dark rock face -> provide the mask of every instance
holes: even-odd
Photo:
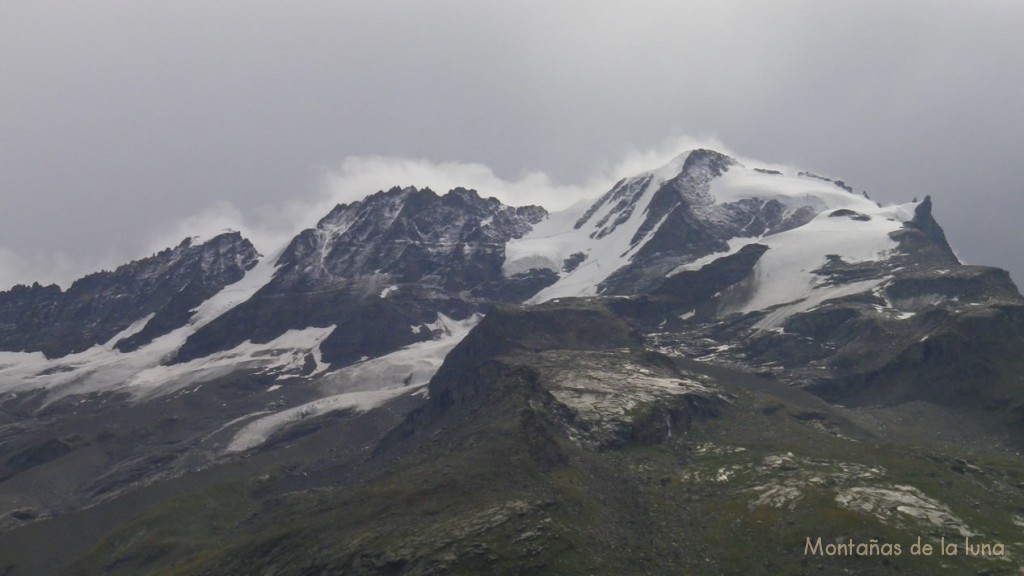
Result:
[[[131,350],[186,323],[190,316],[189,311],[227,285],[237,281],[256,263],[258,255],[250,242],[235,232],[220,235],[200,245],[192,245],[190,240],[183,241],[179,246],[122,266],[111,272],[99,272],[79,279],[64,293],[56,286],[19,286],[0,294],[0,349],[18,351],[41,351],[50,358],[84,350],[94,345],[104,343],[147,314],[155,314],[141,332],[116,344],[122,351]]]
[[[475,191],[458,188],[441,197],[427,189],[394,189],[370,196],[363,201],[337,207],[317,224],[317,228],[304,231],[291,243],[279,260],[281,270],[273,283],[277,290],[351,286],[356,279],[377,275],[382,276],[378,283],[430,283],[440,289],[460,290],[492,280],[504,257],[503,246],[509,239],[522,236],[547,213],[540,207],[510,208],[493,198],[481,199]]]
[[[932,215],[932,202],[930,196],[926,196],[922,202],[915,209],[915,213],[911,224],[922,232],[930,241],[930,243],[953,263],[959,263],[954,254],[945,236],[944,232]]]
[[[595,202],[574,225],[577,230],[588,223],[603,206],[610,205],[614,206],[605,217],[595,223],[596,231],[591,234],[591,238],[601,238],[612,232],[617,226],[630,218],[638,200],[652,180],[652,175],[646,175],[641,177],[621,180],[608,192]]]
[[[430,337],[429,331],[417,327],[435,321],[437,312],[461,319],[498,301],[521,301],[555,280],[551,274],[528,274],[506,279],[501,272],[506,242],[525,234],[547,214],[541,207],[506,207],[494,198],[482,199],[475,191],[458,188],[441,197],[428,189],[394,188],[351,204],[337,206],[312,229],[305,230],[295,237],[279,259],[275,277],[252,298],[194,334],[178,353],[181,362],[234,346],[246,340],[265,343],[290,329],[336,325],[342,327],[323,343],[324,361],[342,365],[365,356],[374,356]]]
[[[1008,273],[1004,270],[983,266],[962,265],[940,272],[920,271],[898,276],[886,285],[885,294],[887,298],[901,308],[914,311],[924,308],[928,303],[944,301],[967,304],[991,304],[1018,300],[1020,296]]]
[[[648,207],[647,217],[632,239],[631,244],[636,244],[659,226],[662,221],[683,202],[694,207],[708,205],[713,201],[709,193],[711,181],[726,172],[736,162],[727,156],[710,150],[695,150],[687,156],[679,175],[664,183],[654,194]]]
[[[927,266],[935,268],[954,266],[958,266],[960,263],[946,239],[944,232],[931,214],[932,204],[930,196],[926,196],[924,200],[916,206],[914,216],[911,221],[905,222],[903,228],[890,234],[891,238],[899,243],[899,250],[910,257],[910,263],[919,266]]]
[[[817,272],[838,285],[873,278],[882,282],[877,290],[830,299],[807,311],[791,315],[778,331],[760,331],[750,328],[760,315],[754,314],[687,327],[687,338],[696,343],[702,338],[730,345],[729,360],[756,372],[763,368],[785,383],[805,388],[830,402],[847,406],[891,406],[917,401],[971,414],[984,414],[984,420],[1016,445],[1024,444],[1024,437],[1014,423],[1014,409],[1024,401],[1024,381],[1018,376],[1024,368],[1020,359],[1024,357],[1024,301],[1004,271],[986,267],[956,265],[933,268],[926,264],[902,268],[889,264],[831,262]],[[908,263],[909,255],[896,261]]]
[[[631,298],[610,300],[608,306],[628,318],[645,324],[650,331],[665,323],[680,330],[678,316],[682,313],[690,313],[698,320],[708,320],[714,318],[718,305],[718,294],[728,290],[749,277],[755,265],[768,248],[759,244],[750,244],[740,249],[737,253],[719,258],[697,270],[680,272],[663,280],[660,285],[649,293]]]
[[[1018,303],[963,310],[943,308],[933,310],[904,328],[904,332],[884,335],[886,347],[870,346],[865,338],[848,344],[839,360],[856,358],[833,378],[820,380],[808,389],[829,401],[852,405],[896,404],[915,401],[923,401],[961,411],[979,411],[985,413],[990,425],[1003,426],[1011,444],[1024,447],[1024,435],[1014,427],[1015,412],[1022,404],[1022,380],[1019,375],[1024,368],[1021,352],[1024,347],[1024,304]]]
[[[798,172],[798,176],[816,179],[831,183],[844,190],[850,193],[854,193],[854,189],[850,186],[846,184],[841,180],[836,180],[807,171]],[[866,192],[863,196],[867,197]]]
[[[854,220],[861,221],[869,221],[872,219],[868,216],[852,210],[846,209],[839,209],[830,213],[828,217],[847,217]]]
[[[56,459],[75,450],[74,444],[65,440],[56,438],[51,438],[43,442],[24,449],[8,458],[0,468],[0,481],[31,468]]]
[[[762,255],[769,249],[765,246],[760,244],[749,244],[740,249],[737,253],[719,258],[695,271],[684,271],[665,279],[651,294],[669,296],[678,300],[681,306],[698,305],[715,293],[742,280],[748,276]]]
[[[444,374],[450,370],[460,370],[488,359],[515,353],[537,353],[549,350],[587,350],[613,348],[641,348],[641,337],[620,317],[598,300],[570,299],[564,302],[545,304],[533,307],[506,305],[495,306],[473,331],[450,352],[438,375],[438,381],[444,381]],[[432,397],[439,398],[444,395],[443,390],[432,390]]]
[[[568,299],[563,301],[535,306],[498,304],[449,354],[429,384],[429,402],[408,415],[404,422],[384,438],[378,450],[387,450],[410,436],[434,429],[439,423],[452,418],[452,413],[479,409],[495,414],[488,422],[505,420],[519,413],[532,412],[539,407],[550,417],[539,423],[530,417],[531,442],[544,450],[537,454],[547,465],[562,463],[562,457],[550,440],[551,416],[563,422],[571,417],[569,411],[554,399],[542,384],[541,371],[531,361],[536,355],[554,351],[622,350],[638,352],[642,350],[641,338],[623,319],[612,312],[600,300]],[[545,441],[539,444],[535,433],[539,428],[545,430]]]
[[[633,444],[648,445],[664,442],[696,421],[716,418],[725,408],[725,402],[707,389],[651,394],[638,402],[635,393],[650,394],[643,378],[674,380],[677,386],[684,386],[683,376],[668,357],[645,350],[640,334],[600,299],[569,299],[533,306],[497,305],[448,356],[430,383],[429,402],[412,413],[382,443],[378,450],[387,450],[410,436],[435,432],[443,422],[459,421],[463,414],[489,413],[488,422],[496,422],[520,415],[519,433],[524,433],[534,459],[547,469],[564,466],[567,462],[558,444],[570,438],[581,445],[596,450]],[[574,398],[601,374],[622,381],[619,385],[591,391],[603,399],[594,412],[571,407]],[[631,417],[605,418],[623,406],[631,406]]]
[[[566,272],[571,272],[577,268],[582,263],[586,260],[588,254],[581,252],[575,252],[563,261],[562,270]]]
[[[647,242],[639,249],[629,264],[612,274],[600,287],[600,294],[627,295],[647,292],[657,286],[665,275],[678,266],[711,254],[728,250],[728,240],[735,237],[753,237],[778,233],[804,225],[816,216],[816,211],[809,206],[789,211],[777,200],[744,199],[727,203],[716,203],[710,192],[711,182],[737,164],[732,158],[711,150],[696,150],[689,154],[679,174],[663,183],[652,197],[645,220],[632,239],[633,246],[647,238]]]

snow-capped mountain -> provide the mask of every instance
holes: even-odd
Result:
[[[0,350],[40,352],[52,357],[78,352],[111,339],[141,318],[152,315],[143,328],[120,337],[112,344],[122,351],[131,350],[183,324],[191,315],[190,311],[218,293],[228,285],[238,282],[256,263],[258,255],[251,243],[236,232],[222,234],[201,244],[193,244],[193,238],[186,239],[176,247],[120,267],[111,272],[98,272],[79,279],[65,291],[56,286],[18,286],[0,295]]]
[[[507,278],[500,273],[506,242],[525,233],[547,213],[540,207],[509,208],[492,198],[482,199],[473,191],[456,188],[442,197],[427,189],[397,188],[370,196],[363,201],[336,207],[313,228],[300,232],[274,261],[275,271],[249,298],[191,335],[176,357],[181,362],[230,348],[247,340],[268,341],[291,329],[340,325],[322,344],[321,351],[326,362],[343,365],[365,356],[376,356],[432,337],[426,325],[436,321],[439,313],[464,319],[496,301],[518,301],[530,295],[538,281],[531,275]]]
[[[827,254],[848,263],[885,260],[898,252],[899,241],[892,237],[914,218],[915,204],[883,207],[839,183],[805,173],[786,175],[773,170],[744,167],[731,158],[712,151],[700,150],[680,155],[664,167],[622,181],[590,207],[554,215],[523,238],[510,242],[504,269],[509,274],[543,266],[561,274],[558,281],[531,298],[536,302],[558,297],[603,294],[631,295],[645,292],[671,276],[685,270],[695,270],[748,244],[761,243],[770,249],[755,268],[751,293],[733,303],[730,311],[749,312],[802,300],[806,309],[836,293],[813,272],[828,262]],[[866,288],[866,283],[846,290]]]
[[[931,198],[884,207],[837,179],[746,164],[714,150],[692,150],[653,170],[624,179],[594,200],[551,215],[538,206],[511,207],[461,187],[441,196],[428,189],[394,188],[336,208],[274,252],[262,256],[237,232],[183,243],[154,256],[81,279],[69,288],[21,286],[0,294],[0,508],[0,529],[50,524],[104,502],[169,486],[274,472],[287,463],[325,481],[363,486],[369,477],[337,475],[358,460],[376,472],[392,458],[414,476],[431,467],[417,459],[448,457],[437,446],[474,446],[474,435],[528,451],[543,471],[569,466],[565,445],[593,453],[628,445],[668,442],[705,419],[757,412],[746,384],[778,402],[842,437],[867,438],[895,422],[879,412],[847,414],[837,405],[900,406],[923,402],[939,413],[973,414],[1002,446],[1024,445],[1024,365],[1024,301],[1004,270],[960,264],[931,213]],[[87,539],[68,557],[75,560],[97,543]],[[335,438],[328,450],[310,439]]]
[[[930,213],[931,200],[883,207],[844,183],[805,172],[789,173],[748,165],[712,150],[695,150],[681,154],[663,167],[622,180],[594,202],[549,215],[540,207],[513,208],[461,188],[440,196],[429,190],[395,188],[337,208],[277,252],[259,260],[251,244],[233,232],[194,246],[190,238],[173,250],[77,281],[66,293],[55,287],[18,287],[1,295],[4,389],[48,391],[49,396],[120,391],[139,397],[171,393],[240,370],[258,370],[278,378],[317,378],[354,363],[380,358],[452,332],[436,328],[447,322],[463,322],[499,303],[537,303],[569,297],[611,296],[632,298],[614,305],[643,322],[660,345],[761,370],[789,369],[831,375],[813,361],[855,355],[860,339],[836,335],[856,332],[850,326],[918,334],[914,316],[929,310],[933,330],[936,314],[955,309],[950,319],[973,308],[1020,300],[1015,287],[1001,270],[960,265]],[[872,366],[888,356],[872,352]]]

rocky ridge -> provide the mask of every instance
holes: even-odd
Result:
[[[177,361],[187,361],[230,348],[247,340],[267,342],[291,329],[337,325],[346,327],[333,333],[320,347],[325,361],[341,366],[365,356],[374,357],[431,337],[431,331],[422,327],[435,321],[438,313],[462,319],[496,302],[522,300],[550,280],[547,274],[524,274],[507,279],[500,274],[505,243],[524,234],[547,213],[540,207],[508,208],[493,198],[483,199],[474,191],[458,188],[440,197],[428,189],[394,188],[351,204],[337,206],[314,227],[298,234],[279,257],[273,278],[249,299],[193,334],[177,353]]]
[[[153,315],[141,330],[114,342],[119,351],[129,352],[184,324],[190,316],[189,311],[244,276],[256,263],[258,255],[253,245],[238,232],[228,232],[197,245],[190,239],[152,256],[123,265],[112,271],[97,272],[77,280],[65,292],[55,285],[16,286],[0,295],[0,350],[23,351],[41,351],[49,357],[58,357],[104,343],[128,328],[137,320],[148,315]]]

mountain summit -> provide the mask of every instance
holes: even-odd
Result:
[[[811,558],[801,552],[808,536],[896,543],[910,534],[1001,539],[1006,557],[963,559],[970,573],[1024,558],[1021,450],[1024,444],[1024,300],[1004,270],[960,264],[932,212],[932,199],[883,207],[839,179],[746,164],[719,152],[697,148],[663,166],[622,180],[591,203],[550,214],[539,206],[512,207],[468,189],[393,188],[335,208],[272,255],[262,257],[238,232],[192,241],[60,288],[21,285],[0,295],[0,574],[83,574],[774,573],[813,570],[829,573],[932,572],[942,567],[936,558]]]

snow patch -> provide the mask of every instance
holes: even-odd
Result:
[[[427,384],[449,353],[481,319],[479,314],[458,322],[439,313],[438,320],[429,326],[441,333],[437,339],[413,344],[386,355],[365,360],[323,375],[318,380],[319,387],[326,393],[333,394],[357,391],[378,390]]]
[[[296,422],[340,410],[366,411],[383,404],[392,399],[412,391],[426,390],[425,386],[440,367],[447,355],[483,317],[476,315],[461,321],[454,320],[440,313],[437,322],[427,325],[442,332],[437,340],[416,343],[380,357],[365,360],[319,377],[318,387],[328,395],[322,398],[260,418],[239,431],[226,449],[227,453],[245,451],[260,445],[275,432]]]
[[[252,296],[272,279],[276,268],[275,261],[284,248],[280,248],[274,257],[262,259],[237,282],[226,287],[194,309],[192,316],[187,324],[130,353],[122,353],[113,347],[117,342],[142,330],[154,315],[138,319],[124,330],[103,344],[94,346],[84,351],[49,360],[41,353],[22,353],[0,352],[0,391],[9,392],[32,389],[46,389],[48,393],[47,404],[69,395],[108,391],[128,390],[135,395],[142,389],[152,391],[173,381],[172,390],[185,386],[186,377],[194,368],[203,382],[204,374],[226,373],[230,358],[249,364],[257,364],[269,369],[273,367],[294,368],[297,349],[288,354],[281,351],[289,346],[288,333],[272,343],[261,345],[244,344],[234,350],[217,354],[200,368],[194,363],[171,366],[161,366],[199,329]],[[307,347],[314,345],[300,337],[299,347],[305,347],[301,356],[312,351]],[[158,374],[163,374],[166,380],[161,382]],[[322,340],[317,334],[315,346]],[[281,353],[266,354],[274,349]]]
[[[276,372],[280,375],[297,375],[303,370],[307,356],[318,350],[321,343],[335,329],[333,325],[325,328],[310,328],[289,331],[268,343],[258,344],[247,341],[228,351],[217,352],[185,363],[154,366],[140,371],[125,383],[124,387],[138,398],[143,398],[168,394],[188,385],[208,381],[241,369],[255,370],[259,373]]]
[[[587,210],[589,205],[581,203],[561,212],[552,214],[521,239],[513,240],[506,245],[506,258],[502,268],[505,275],[510,276],[536,268],[546,268],[560,273],[562,262],[572,254],[583,253],[588,257],[572,272],[562,273],[559,280],[530,299],[529,303],[538,303],[561,297],[596,295],[598,285],[610,276],[614,271],[628,263],[632,255],[649,240],[654,231],[635,245],[631,240],[646,218],[648,206],[655,193],[664,182],[679,174],[687,157],[687,153],[679,156],[658,170],[647,172],[630,179],[634,186],[649,179],[628,218],[604,236],[596,237],[597,233],[611,225],[598,226],[602,219],[618,207],[615,202],[606,202],[578,229],[573,226]]]
[[[438,313],[435,322],[424,325],[433,332],[439,332],[445,336],[463,336],[482,319],[482,315],[475,314],[464,320],[460,321],[451,318],[442,313]]]
[[[93,347],[85,351],[49,361],[42,354],[0,353],[0,391],[9,392],[32,389],[47,389],[47,404],[69,395],[108,391],[121,391],[129,393],[137,400],[162,395],[204,382],[243,368],[262,372],[297,373],[302,370],[307,355],[314,354],[320,369],[326,368],[319,359],[319,344],[335,327],[293,330],[268,343],[256,344],[247,341],[231,350],[220,352],[182,364],[162,365],[165,360],[177,350],[191,332],[188,325],[156,339],[150,344],[130,353],[123,353],[106,345]]]
[[[50,362],[42,352],[22,352],[0,351],[0,376],[6,376],[5,371],[13,372],[17,369],[32,371],[43,368]]]
[[[361,411],[366,411],[383,404],[393,398],[405,393],[405,389],[388,389],[388,390],[356,392],[326,397],[261,418],[247,425],[236,434],[225,450],[225,453],[242,452],[258,446],[265,442],[272,433],[288,425],[310,418],[341,410],[350,409]]]
[[[818,214],[807,225],[763,237],[738,237],[730,239],[727,251],[698,258],[669,272],[668,276],[687,270],[694,270],[756,242],[770,247],[755,267],[753,282],[743,301],[726,302],[722,313],[743,313],[778,308],[760,327],[772,329],[790,315],[811,309],[826,300],[873,288],[881,282],[875,280],[835,287],[826,285],[824,277],[812,273],[828,262],[827,255],[837,255],[848,263],[884,260],[893,254],[897,245],[888,235],[902,227],[902,222],[912,219],[914,204],[880,207],[873,201],[819,178],[762,173],[737,164],[710,183],[709,196],[715,203],[694,209],[712,219],[718,206],[749,199],[780,202],[789,212],[810,208]],[[635,205],[624,222],[617,222],[614,217],[625,214],[622,207],[609,196],[579,229],[573,226],[589,208],[582,204],[548,217],[523,238],[508,242],[503,272],[508,276],[542,267],[560,273],[559,280],[530,299],[531,304],[562,297],[595,295],[600,284],[629,261],[632,255],[649,240],[653,233],[634,245],[630,242],[648,215],[649,203],[662,184],[679,174],[689,154],[683,154],[658,170],[641,174],[616,187],[625,192],[621,201],[635,200]],[[562,262],[573,253],[584,253],[587,257],[573,272],[562,272]],[[829,217],[836,209],[847,209],[869,217],[865,220]],[[638,194],[629,193],[629,185],[644,187]],[[609,216],[618,224],[614,226],[601,220]]]
[[[248,300],[261,288],[271,281],[277,269],[276,261],[285,248],[281,248],[273,257],[261,259],[256,266],[247,271],[244,277],[233,284],[229,285],[194,309],[190,324],[195,331],[240,304]]]
[[[828,285],[826,277],[812,273],[828,262],[827,255],[838,255],[845,263],[852,263],[885,260],[895,253],[896,244],[888,234],[899,229],[902,224],[875,216],[869,221],[859,221],[847,218],[832,218],[822,212],[809,223],[794,229],[756,239],[756,243],[766,244],[769,248],[755,266],[752,275],[752,294],[741,301],[728,303],[723,308],[722,313],[746,313],[777,307],[755,326],[759,329],[770,329],[778,326],[791,315],[809,310],[827,300],[871,290],[881,285],[888,277],[846,284]],[[893,207],[880,209],[871,203],[874,208],[859,206],[861,210],[877,216],[882,213],[899,212],[903,208]],[[737,247],[731,241],[730,251]],[[840,191],[851,198],[858,198]]]
[[[795,210],[808,205],[819,213],[844,208],[867,214],[880,211],[877,204],[861,195],[852,193],[840,188],[833,183],[817,179],[798,176],[768,174],[736,166],[712,182],[710,193],[718,203],[723,204],[750,198],[778,201],[788,209]],[[912,212],[903,219],[908,221],[912,216]]]
[[[752,327],[757,330],[773,331],[782,329],[782,324],[792,315],[812,310],[826,301],[867,291],[876,286],[884,280],[867,280],[848,284],[816,289],[813,284],[805,297],[799,298],[790,304],[777,307],[770,311]],[[739,310],[747,312],[759,309],[748,306]]]
[[[71,394],[83,394],[124,388],[127,381],[143,370],[159,364],[164,361],[178,349],[192,331],[187,325],[158,338],[149,344],[133,352],[125,354],[113,348],[113,342],[94,346],[84,351],[49,360],[42,353],[0,353],[0,391],[11,392],[34,389],[44,389],[48,391],[47,404]]]
[[[108,340],[102,347],[108,350],[113,350],[115,345],[121,340],[132,336],[141,331],[156,314],[152,313],[134,322],[129,326]]]

